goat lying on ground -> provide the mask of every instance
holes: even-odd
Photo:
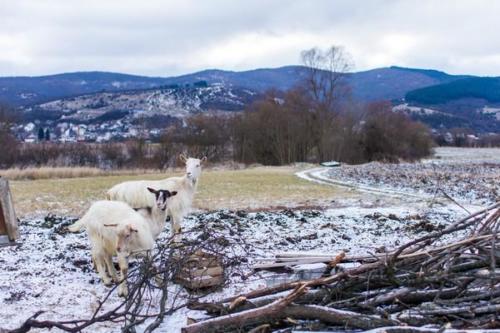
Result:
[[[76,232],[84,228],[88,231],[92,252],[92,258],[98,273],[105,285],[110,285],[112,281],[120,282],[112,261],[112,256],[117,255],[121,276],[121,281],[118,291],[118,296],[126,296],[128,292],[126,281],[128,269],[128,257],[132,254],[144,255],[154,247],[154,241],[157,235],[157,224],[133,209],[124,202],[114,201],[98,201],[93,204],[80,220],[68,227],[69,231]],[[178,193],[165,190],[155,190],[151,188],[147,190],[155,195],[156,201],[153,211],[166,211],[168,199]]]
[[[107,193],[107,199],[112,200],[123,201],[130,205],[132,208],[137,209],[152,207],[153,203],[151,198],[146,190],[148,187],[158,189],[162,188],[177,191],[180,193],[169,202],[167,215],[171,217],[171,229],[174,234],[179,233],[181,229],[181,223],[184,217],[189,213],[197,186],[199,178],[201,174],[201,166],[206,160],[206,156],[201,159],[193,158],[187,158],[183,155],[180,155],[181,160],[186,163],[186,172],[184,176],[180,177],[173,177],[156,181],[143,180],[145,181],[129,181],[118,184],[112,187]]]

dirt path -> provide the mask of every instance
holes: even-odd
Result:
[[[296,173],[298,177],[309,181],[327,185],[344,187],[357,190],[358,191],[377,195],[381,195],[393,198],[404,199],[409,199],[407,198],[422,200],[431,200],[433,196],[419,193],[413,193],[404,191],[392,190],[394,189],[376,187],[363,185],[350,182],[346,182],[336,179],[331,178],[328,174],[328,171],[332,169],[328,167],[318,167],[316,168],[304,170]]]

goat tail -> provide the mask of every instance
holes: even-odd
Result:
[[[68,230],[73,233],[75,233],[81,230],[85,225],[85,220],[82,218],[73,224],[69,226],[68,225]]]

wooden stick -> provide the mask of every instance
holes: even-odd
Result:
[[[274,256],[277,258],[310,258],[308,257],[317,258],[325,258],[325,257],[329,258],[333,258],[336,256],[334,255],[328,255],[317,253],[294,252],[293,252],[286,252],[282,253],[279,253]]]
[[[331,260],[332,260],[336,257],[334,256],[325,256],[321,257],[294,257],[282,258],[278,257],[274,258],[259,258],[255,259],[258,261],[265,262],[278,262],[276,263],[283,262],[292,262],[302,260],[321,260],[325,262]]]
[[[500,333],[500,329],[462,329],[458,330],[458,329],[437,328],[424,327],[404,326],[393,326],[389,327],[381,327],[367,331],[361,333],[444,333]]]
[[[252,268],[256,270],[263,269],[267,269],[284,267],[291,266],[307,264],[321,263],[325,263],[329,262],[332,258],[329,259],[325,258],[323,259],[317,259],[313,260],[305,259],[293,261],[284,262],[266,263],[258,263],[253,265]]]
[[[496,313],[500,311],[500,304],[492,304],[494,305],[476,306],[467,306],[448,308],[444,308],[435,310],[421,311],[420,314],[423,315],[450,315],[464,313],[477,314],[492,313]]]

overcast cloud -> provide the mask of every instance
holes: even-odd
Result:
[[[17,75],[38,75],[72,71],[100,70],[159,76],[177,75],[209,68],[240,70],[298,64],[301,50],[317,46],[342,45],[351,55],[355,71],[393,65],[438,69],[457,74],[461,73],[500,76],[500,44],[498,38],[500,27],[500,1],[456,0],[360,0],[356,1],[314,0],[291,1],[263,0],[242,1],[234,0],[163,1],[155,0],[84,0],[0,0],[0,76]]]

